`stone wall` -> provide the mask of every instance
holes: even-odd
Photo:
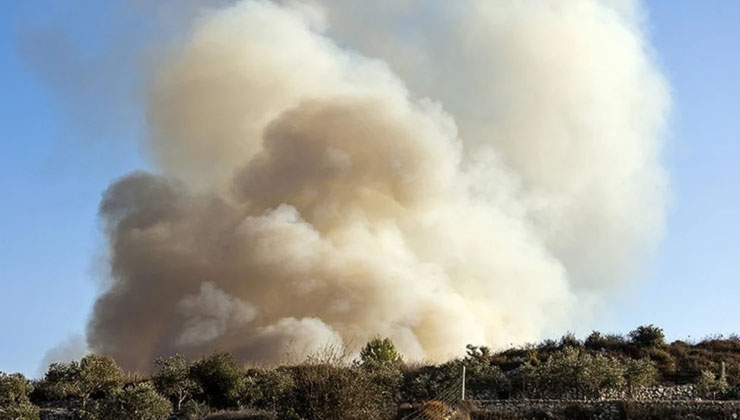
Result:
[[[629,419],[679,419],[714,420],[731,420],[740,419],[740,401],[688,401],[684,400],[668,401],[625,401],[611,400],[607,401],[589,400],[495,400],[483,402],[477,402],[470,416],[471,420],[491,420],[568,419],[618,420]]]
[[[531,392],[513,396],[513,399],[537,399],[568,400],[627,400],[650,401],[679,400],[696,400],[701,398],[695,385],[690,385],[640,387],[632,390],[632,392],[625,388],[615,389],[608,389],[600,391],[592,391],[577,389],[555,392],[545,392],[541,393]],[[472,397],[481,400],[497,399],[494,393],[487,393],[476,390]]]
[[[681,400],[686,401],[699,400],[699,394],[695,385],[681,385],[679,386],[663,386],[643,387],[635,389],[631,394],[626,390],[604,390],[598,398],[602,400],[626,400],[649,401]]]
[[[476,408],[471,414],[471,420],[526,419],[531,418],[558,418],[557,415],[567,416],[573,407],[590,412],[589,418],[596,420],[620,420],[620,411],[617,403],[612,401],[557,400],[521,400],[495,400],[478,403]]]

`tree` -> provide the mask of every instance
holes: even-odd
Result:
[[[163,395],[170,399],[178,412],[181,411],[182,403],[191,398],[200,391],[200,387],[190,376],[190,367],[184,356],[178,354],[165,359],[159,358],[154,362],[158,370],[152,377],[155,388]]]
[[[719,394],[725,393],[728,389],[728,385],[725,378],[717,378],[711,371],[703,370],[697,383],[697,391],[701,397],[714,399]]]
[[[507,392],[511,390],[511,384],[509,380],[500,368],[496,365],[492,363],[491,351],[488,347],[468,345],[466,346],[467,354],[462,362],[466,369],[466,383],[468,387],[470,395],[474,398],[485,399],[498,398],[499,394]]]
[[[458,359],[446,362],[439,365],[435,365],[409,366],[404,368],[404,379],[403,388],[404,400],[408,402],[416,402],[444,398],[449,391],[451,384],[455,383],[460,384],[463,364],[465,362]],[[471,380],[473,375],[469,375],[468,380]]]
[[[619,360],[598,354],[592,355],[586,351],[570,347],[566,347],[560,351],[554,353],[541,365],[537,367],[535,378],[537,384],[536,389],[548,394],[560,396],[566,395],[570,392],[576,391],[592,396],[603,390],[619,388],[624,385],[624,368]]]
[[[646,348],[663,346],[665,343],[665,337],[662,329],[651,324],[648,325],[640,326],[628,334],[632,343],[640,347]]]
[[[277,411],[277,406],[287,398],[294,386],[293,379],[289,372],[285,369],[250,369],[245,376],[245,387],[242,398],[244,404],[253,408]]]
[[[85,408],[87,402],[92,395],[97,394],[104,396],[109,395],[120,388],[123,382],[123,375],[121,370],[112,357],[91,354],[83,358],[80,363],[77,378],[79,385],[79,390],[82,401],[82,407]]]
[[[194,363],[190,369],[190,376],[201,389],[201,394],[207,403],[213,407],[223,409],[237,407],[240,395],[241,395],[245,385],[245,379],[238,363],[230,353],[216,353]]]
[[[373,368],[397,365],[402,363],[402,357],[398,352],[392,340],[388,338],[375,337],[364,346],[360,353],[360,359],[362,367]]]
[[[397,406],[390,407],[383,403],[384,395],[370,378],[366,369],[356,367],[352,368],[327,364],[304,364],[287,368],[293,380],[293,385],[289,407],[293,409],[299,418],[310,420],[377,420],[391,418],[396,412]],[[280,418],[288,418],[288,413],[281,413]],[[384,408],[390,409],[385,412]]]
[[[539,396],[542,392],[539,387],[541,383],[537,368],[531,362],[525,362],[508,374],[511,385],[512,391],[517,393],[518,397],[526,397]]]
[[[582,344],[575,336],[572,332],[567,333],[561,337],[559,346],[561,349],[567,347],[572,347],[577,348],[582,346]]]
[[[18,373],[12,374],[7,374],[0,372],[0,420],[39,420],[39,409],[30,403],[29,396],[33,389],[32,384],[23,375]]]
[[[589,349],[596,350],[600,350],[606,347],[605,344],[605,339],[599,331],[593,331],[586,339],[584,342],[584,346]]]
[[[152,385],[148,381],[125,387],[125,388],[109,395],[102,401],[98,410],[98,415],[100,419],[132,420],[166,420],[172,414],[172,407],[169,401],[164,397],[158,394]]]
[[[123,381],[123,375],[120,368],[111,357],[91,354],[82,359],[79,363],[74,361],[69,363],[57,363],[50,365],[41,384],[44,393],[54,399],[66,399],[72,397],[80,400],[83,410],[87,405],[89,399],[93,396],[102,398],[121,388]]]
[[[20,404],[25,402],[29,402],[29,396],[33,389],[32,385],[21,373],[7,374],[0,372],[0,407],[5,407]]]
[[[77,381],[77,377],[79,372],[79,364],[76,362],[68,363],[54,363],[50,365],[45,375],[43,380],[38,383],[37,389],[47,400],[56,401],[64,400],[71,397],[77,398],[79,394],[79,385]]]
[[[23,403],[6,407],[0,407],[0,420],[39,420],[40,414],[39,408],[30,403]]]
[[[641,387],[648,386],[654,384],[657,378],[657,370],[652,361],[646,358],[642,359],[634,359],[628,358],[623,362],[625,369],[624,375],[629,395],[632,396],[635,389]]]

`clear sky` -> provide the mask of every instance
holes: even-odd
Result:
[[[51,0],[40,2],[9,0],[0,13],[0,118],[2,149],[0,161],[0,371],[20,371],[34,376],[46,351],[71,335],[83,333],[86,319],[100,282],[102,240],[96,215],[101,192],[116,177],[147,166],[138,149],[142,122],[136,109],[125,107],[136,74],[131,57],[119,56],[104,64],[96,61],[101,50],[121,42],[145,42],[148,28],[141,28],[135,40],[117,38],[138,23],[121,19],[111,2]],[[671,338],[700,338],[711,333],[740,332],[735,320],[740,318],[740,173],[740,42],[740,2],[725,0],[649,0],[649,32],[661,66],[671,85],[674,107],[664,159],[670,173],[672,196],[665,237],[645,279],[619,299],[618,309],[596,326],[600,330],[625,332],[640,324],[653,323],[663,327]],[[66,49],[78,52],[64,69],[37,62],[39,44],[53,53]],[[115,77],[84,73],[90,69],[115,65]],[[62,25],[59,31],[31,30]],[[71,73],[78,84],[61,79]],[[97,122],[92,126],[77,124],[81,120]]]

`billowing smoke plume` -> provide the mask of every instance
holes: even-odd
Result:
[[[114,356],[128,369],[146,369],[155,356],[178,352],[193,356],[224,349],[248,360],[278,361],[291,350],[297,358],[328,345],[357,345],[377,334],[391,337],[408,357],[438,359],[459,354],[467,343],[503,345],[537,338],[542,332],[588,313],[602,295],[627,280],[660,236],[666,187],[659,159],[660,137],[669,97],[640,32],[640,10],[635,3],[592,0],[460,0],[455,2],[334,0],[278,3],[249,0],[200,15],[187,39],[169,49],[149,84],[149,147],[162,174],[133,173],[116,182],[106,192],[100,209],[110,243],[111,285],[97,300],[87,336],[92,349]]]

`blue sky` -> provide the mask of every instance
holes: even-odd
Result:
[[[664,160],[670,173],[673,199],[669,211],[666,233],[652,272],[644,286],[634,291],[615,316],[613,329],[624,330],[641,323],[654,323],[661,326],[673,337],[689,337],[699,339],[710,333],[740,332],[737,320],[740,315],[738,300],[740,296],[740,219],[740,123],[740,56],[734,52],[740,43],[740,3],[732,1],[648,0],[651,37],[663,70],[671,85],[674,108]]]
[[[116,43],[144,42],[148,28],[137,30],[137,39],[120,39],[118,34],[129,33],[137,23],[120,17],[111,2],[49,0],[42,3],[10,0],[0,15],[0,121],[3,128],[0,170],[0,371],[19,371],[34,375],[46,350],[73,334],[83,334],[85,322],[98,287],[104,265],[103,242],[96,216],[100,194],[112,180],[133,169],[148,167],[137,148],[142,129],[137,109],[125,107],[136,74],[132,57],[118,56],[101,63],[98,54]],[[740,40],[740,1],[650,0],[648,30],[661,66],[671,85],[675,105],[664,159],[671,175],[672,196],[665,238],[645,279],[618,299],[618,309],[595,326],[603,331],[627,331],[640,324],[653,323],[663,327],[671,338],[700,338],[711,333],[740,332],[734,320],[740,317],[740,243],[740,118],[740,56],[736,53]],[[26,47],[30,36],[43,36],[42,42],[32,42],[55,51],[71,44],[79,52],[65,69],[37,62],[37,52]],[[116,66],[115,79],[87,70],[107,66]],[[91,127],[78,124],[81,119],[97,121]],[[28,30],[35,27],[53,28],[47,33]]]
[[[69,25],[58,29],[70,38],[64,41],[84,47],[83,52],[93,57],[113,34],[105,16],[92,16],[90,11],[100,11],[105,7],[87,8],[78,1],[75,7],[62,7],[64,1],[34,2],[12,1],[4,5],[0,19],[0,124],[3,128],[0,169],[0,284],[0,370],[35,374],[41,359],[48,348],[74,334],[83,333],[85,322],[97,289],[101,262],[100,247],[102,241],[96,216],[101,193],[112,180],[137,167],[145,167],[137,151],[137,121],[132,112],[118,110],[117,115],[104,115],[94,102],[75,104],[66,103],[55,89],[61,85],[54,77],[61,76],[61,69],[51,68],[46,75],[31,70],[29,53],[21,48],[30,26],[43,24],[53,17],[53,24],[69,17]],[[68,108],[87,113],[100,123],[82,131],[77,123],[79,115],[69,115]],[[76,25],[78,19],[92,24]],[[114,97],[100,100],[114,102]]]

